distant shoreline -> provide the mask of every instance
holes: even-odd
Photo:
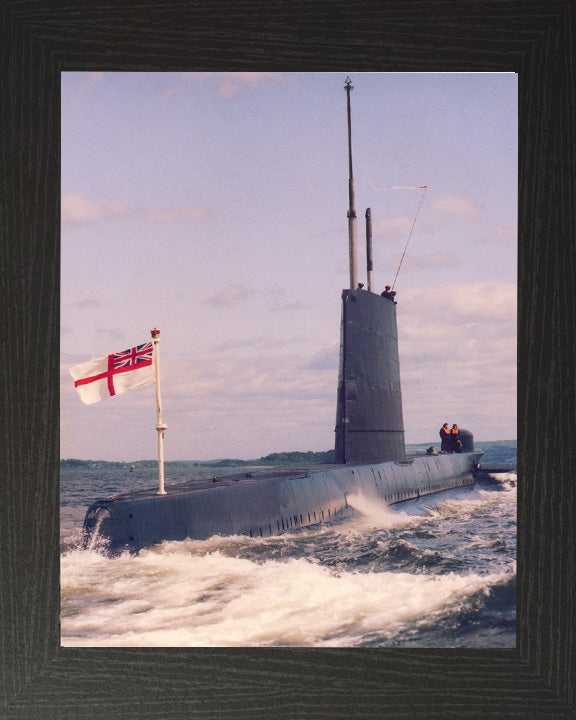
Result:
[[[273,453],[257,459],[242,460],[233,458],[219,459],[204,461],[193,460],[183,461],[166,461],[165,466],[218,467],[252,467],[256,468],[267,467],[287,466],[303,464],[329,464],[334,462],[334,450],[316,452],[310,451],[302,451]],[[157,467],[158,460],[115,461],[95,460],[86,460],[74,458],[60,460],[60,468],[96,468],[100,467],[119,468],[133,467],[138,468]],[[508,445],[515,444],[517,440],[501,440],[497,441],[475,441],[475,446],[482,450],[482,445]],[[406,448],[412,450],[423,449],[440,444],[433,441],[420,443],[407,443]]]

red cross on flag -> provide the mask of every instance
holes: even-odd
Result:
[[[106,397],[114,396],[123,392],[153,384],[155,380],[153,361],[153,342],[148,342],[127,350],[82,363],[69,369],[81,399],[85,404],[92,404]]]

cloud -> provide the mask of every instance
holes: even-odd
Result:
[[[261,335],[256,337],[248,338],[237,338],[222,342],[214,345],[213,348],[216,352],[224,352],[246,348],[251,348],[260,345],[264,342],[264,338]]]
[[[242,91],[259,87],[265,83],[276,82],[283,79],[284,74],[277,72],[190,72],[181,74],[181,84],[170,87],[161,95],[165,99],[186,92],[192,82],[199,82],[216,81],[217,95],[222,99],[227,100],[238,96]]]
[[[338,369],[339,355],[339,345],[334,344],[318,351],[307,361],[305,367],[309,370],[325,370],[337,373]]]
[[[257,87],[263,83],[280,78],[283,74],[275,72],[237,72],[235,73],[232,72],[228,73],[219,73],[221,80],[218,93],[221,98],[228,99],[237,96],[241,91],[247,87]]]
[[[154,223],[171,222],[185,220],[190,220],[196,222],[203,220],[209,215],[209,211],[206,207],[200,206],[183,206],[185,207],[165,208],[159,208],[153,209],[139,213],[134,216],[138,221]]]
[[[508,245],[515,245],[517,242],[517,225],[509,225],[507,226],[502,226],[498,228],[493,232],[482,238],[482,243],[493,243],[499,245],[505,244]]]
[[[163,356],[162,371],[163,407],[168,426],[166,446],[169,459],[206,459],[218,457],[254,457],[285,450],[325,450],[333,447],[338,365],[338,343],[306,349],[299,353],[286,348],[294,339],[271,340],[262,333],[221,343],[216,352],[190,356]],[[398,308],[399,344],[406,438],[408,442],[437,442],[437,432],[442,421],[456,422],[473,432],[476,438],[494,439],[515,437],[516,361],[515,285],[503,283],[474,282],[445,285],[428,289],[411,289],[400,293]],[[153,404],[151,393],[139,391],[90,409],[90,419],[76,396],[66,368],[89,358],[91,353],[78,357],[68,356],[62,380],[64,454],[83,457],[74,442],[76,418],[84,417],[83,422],[99,423],[103,433],[123,430],[117,415],[126,412],[131,430],[128,444]],[[228,287],[220,301],[240,301],[256,292],[238,285]],[[153,438],[149,445],[129,450],[133,458],[154,456]],[[142,444],[150,434],[143,421]],[[118,349],[116,341],[109,350]]]
[[[515,353],[516,327],[517,287],[511,283],[476,282],[472,283],[455,283],[424,289],[409,289],[399,294],[399,319],[403,350],[408,356],[422,361],[447,362],[452,358],[469,363],[476,357],[495,357],[511,359],[503,350],[513,348]],[[499,345],[498,340],[505,340]]]
[[[175,95],[184,93],[187,89],[186,85],[183,85],[170,88],[163,93],[162,97],[167,99]]]
[[[287,300],[277,303],[270,308],[270,312],[290,312],[301,309],[306,307],[301,301],[297,300]]]
[[[121,218],[141,223],[159,223],[181,221],[200,222],[210,215],[208,208],[201,206],[162,207],[136,211],[131,210],[122,205],[119,201],[111,199],[99,200],[92,200],[82,193],[70,193],[62,196],[61,213],[63,227],[70,227],[115,218]]]
[[[125,209],[117,200],[111,200],[95,201],[88,198],[82,193],[70,193],[63,195],[61,203],[61,218],[63,226],[74,226],[110,218],[124,213]]]
[[[455,218],[470,220],[478,216],[480,208],[472,202],[463,197],[454,195],[437,198],[428,209],[420,214],[414,226],[415,234],[429,233],[434,234],[449,221]],[[373,223],[373,233],[375,238],[377,237],[379,242],[387,244],[393,244],[407,241],[416,217],[400,216],[390,218],[378,218]]]
[[[466,198],[455,195],[448,195],[434,200],[428,211],[423,212],[414,223],[415,218],[402,215],[390,218],[378,218],[372,224],[374,236],[381,243],[391,245],[406,241],[414,224],[414,232],[418,235],[423,233],[434,234],[450,220],[457,219],[471,220],[477,217],[480,212],[480,208],[472,202]]]
[[[226,73],[219,73],[220,76],[227,78],[232,78],[240,82],[253,86],[261,84],[265,80],[277,79],[281,77],[283,73],[275,72],[228,72]]]
[[[435,424],[450,420],[477,433],[479,427],[486,440],[515,436],[516,380],[516,286],[511,283],[475,282],[448,284],[432,288],[407,290],[399,295],[399,344],[405,425],[414,441],[436,438]]]
[[[114,342],[126,341],[126,336],[124,332],[110,328],[105,327],[101,327],[96,329],[96,336],[108,338]],[[113,351],[116,352],[116,350]]]
[[[443,252],[436,252],[421,256],[417,255],[406,255],[403,262],[403,268],[411,270],[427,270],[450,267],[453,267],[459,264],[458,258],[455,254]]]
[[[270,299],[270,303],[268,305],[268,310],[271,312],[284,312],[298,310],[306,306],[298,299],[294,299],[293,294],[287,291],[286,287],[274,286],[263,292],[264,296]]]
[[[107,73],[103,71],[93,71],[88,73],[88,77],[90,82],[94,84],[100,82],[104,77]]]
[[[303,303],[289,295],[285,288],[278,286],[274,286],[266,290],[259,289],[247,288],[238,284],[231,284],[222,289],[220,292],[207,298],[204,303],[216,307],[223,307],[238,304],[256,295],[262,296],[268,299],[267,308],[270,312],[278,312],[291,311],[304,307]]]
[[[320,351],[310,356],[281,350],[275,353],[256,353],[247,357],[239,354],[200,356],[172,361],[165,359],[163,366],[163,392],[180,404],[184,399],[196,408],[209,408],[213,411],[217,407],[228,412],[251,412],[256,402],[262,407],[275,408],[288,405],[292,402],[309,405],[326,396],[335,396],[337,378],[332,368],[322,368],[315,366],[315,357],[324,355],[325,351]],[[337,347],[334,352],[337,361]]]
[[[413,221],[405,217],[397,216],[399,217],[379,219],[373,222],[373,235],[386,244],[395,244],[400,240],[406,240],[412,226]]]
[[[84,74],[85,78],[83,83],[80,88],[80,92],[84,93],[88,92],[95,86],[99,84],[103,80],[107,73],[103,71],[94,71]]]
[[[86,299],[80,300],[72,304],[72,307],[79,310],[83,310],[91,308],[97,308],[101,307],[101,303],[93,298]]]
[[[174,446],[188,447],[189,457],[256,457],[281,450],[325,450],[333,445],[334,418],[337,380],[336,371],[310,368],[310,356],[281,352],[240,357],[232,355],[187,358],[172,363],[167,359],[163,366],[163,403],[170,428],[167,442],[173,437]]]
[[[259,328],[253,337],[240,337],[221,343],[218,350],[201,355],[171,357],[167,352],[162,359],[163,408],[167,425],[166,446],[168,459],[206,459],[218,457],[254,457],[285,450],[325,450],[333,447],[338,365],[338,344],[301,347],[303,352],[294,352],[294,338],[270,339]],[[499,439],[515,437],[516,377],[516,287],[511,283],[477,282],[448,284],[427,289],[407,289],[398,295],[398,323],[404,421],[407,442],[438,442],[437,433],[442,421],[455,422],[473,432],[476,438]],[[79,356],[68,356],[62,377],[63,455],[83,457],[82,438],[76,427],[80,421],[94,423],[105,437],[125,432],[119,417],[125,412],[130,432],[121,438],[130,449],[120,451],[135,459],[154,456],[153,432],[146,426],[154,400],[149,388],[85,409],[76,396],[66,367],[124,346],[115,340],[108,349],[102,340],[102,352],[87,352]],[[257,293],[272,297],[282,294],[282,288],[254,291],[238,285],[226,287],[228,301]],[[141,427],[137,448],[130,446]]]
[[[221,291],[207,298],[204,303],[217,308],[240,304],[256,294],[255,289],[247,288],[237,284],[231,284],[222,289]]]
[[[259,336],[234,338],[214,345],[213,348],[216,352],[225,352],[261,346],[267,351],[277,348],[289,346],[293,346],[297,343],[306,339],[301,336],[282,337],[276,338],[263,335],[257,335]]]
[[[479,207],[464,197],[452,195],[441,197],[433,201],[432,205],[432,209],[441,216],[445,216],[471,219],[479,214]]]
[[[403,302],[410,305],[410,316],[429,315],[433,312],[441,311],[444,317],[452,318],[459,321],[492,323],[505,320],[515,322],[517,302],[517,287],[514,283],[483,281],[468,283],[451,283],[430,288],[408,289],[403,294]]]

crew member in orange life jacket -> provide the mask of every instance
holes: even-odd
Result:
[[[459,439],[459,430],[457,425],[454,423],[450,431],[450,452],[456,453],[457,452],[462,452],[462,448],[461,443]]]
[[[439,433],[441,440],[441,452],[448,452],[450,449],[449,445],[450,433],[448,426],[448,423],[444,423]]]

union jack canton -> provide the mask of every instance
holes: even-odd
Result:
[[[112,366],[114,370],[121,368],[131,369],[142,366],[143,364],[148,365],[152,363],[153,353],[153,345],[151,341],[146,343],[121,352],[113,354],[113,362]]]

